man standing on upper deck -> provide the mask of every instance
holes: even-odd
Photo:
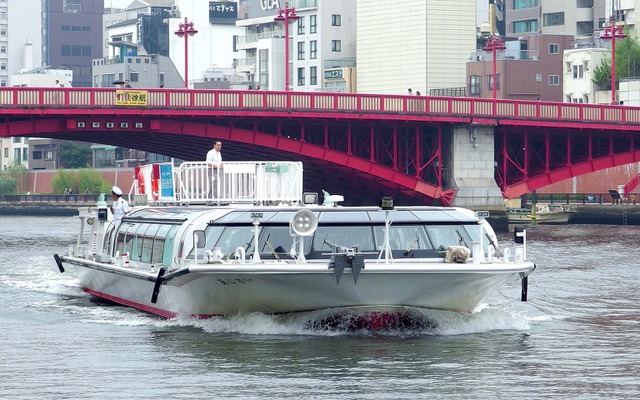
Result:
[[[113,215],[113,223],[116,229],[121,222],[123,218],[129,210],[129,206],[127,200],[121,197],[122,195],[122,190],[116,186],[112,186],[112,198],[114,201],[110,208]]]
[[[221,150],[222,145],[220,141],[216,141],[213,148],[207,153],[206,161],[208,166],[209,188],[208,195],[207,199],[208,201],[207,205],[212,205],[211,200],[218,197],[217,186],[219,182],[218,179],[220,172],[223,168]]]

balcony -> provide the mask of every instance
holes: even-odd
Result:
[[[510,50],[508,49],[504,51],[500,51],[496,53],[496,58],[498,61],[503,60],[525,60],[536,61],[540,60],[540,50]],[[477,51],[472,53],[468,60],[471,62],[491,62],[493,57],[492,53],[483,51]]]
[[[257,59],[256,57],[249,57],[247,58],[239,59],[237,60],[236,71],[239,72],[255,72],[256,67]]]
[[[263,39],[268,39],[276,37],[283,37],[284,33],[279,30],[271,31],[259,33],[251,34],[243,36],[238,37],[237,46],[238,50],[244,50],[254,48],[256,48],[259,41]]]
[[[318,6],[317,7],[318,0],[291,0],[289,3],[291,7],[294,7],[295,9],[310,8],[317,8]]]
[[[343,58],[341,59],[329,59],[324,61],[324,69],[341,68],[351,68],[356,67],[356,59],[354,58]]]

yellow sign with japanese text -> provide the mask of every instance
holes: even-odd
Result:
[[[116,90],[116,97],[115,106],[147,106],[148,91],[133,90]]]

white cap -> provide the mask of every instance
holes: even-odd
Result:
[[[112,187],[112,192],[117,195],[119,196],[122,195],[122,191],[119,187],[115,186]]]

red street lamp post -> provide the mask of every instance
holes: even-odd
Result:
[[[294,22],[299,19],[299,16],[295,14],[295,8],[289,8],[289,3],[285,1],[285,9],[280,9],[278,15],[273,19],[277,22],[284,22],[285,38],[285,91],[289,91],[289,23]]]
[[[505,50],[506,48],[503,42],[500,38],[494,36],[486,42],[486,44],[483,50],[488,52],[492,52],[492,57],[493,79],[493,98],[496,99],[497,95],[496,96],[497,80],[497,72],[496,68],[497,60],[496,54],[498,50]]]
[[[185,62],[185,72],[184,76],[185,84],[185,88],[188,88],[188,36],[193,36],[199,32],[193,28],[193,22],[187,22],[187,17],[184,17],[184,23],[179,23],[179,29],[174,33],[180,38],[184,37]]]
[[[611,104],[613,105],[617,104],[616,97],[616,79],[615,62],[616,50],[615,44],[617,38],[626,38],[627,36],[623,31],[622,27],[613,26],[609,26],[604,29],[604,33],[601,35],[601,39],[611,39],[612,58],[611,67],[611,86],[612,100]]]

